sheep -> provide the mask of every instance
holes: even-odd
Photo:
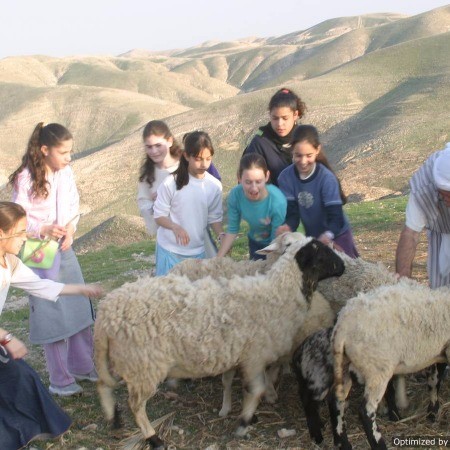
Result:
[[[117,383],[108,366],[127,384],[130,408],[147,443],[153,448],[161,449],[165,446],[149,422],[145,409],[147,400],[154,395],[159,383],[168,377],[177,378],[195,378],[217,375],[238,366],[248,389],[236,433],[239,437],[245,435],[264,389],[264,370],[266,366],[290,351],[293,339],[306,314],[316,283],[327,276],[340,276],[344,269],[343,262],[330,248],[311,238],[305,238],[289,247],[265,275],[213,279],[208,277],[192,282],[185,276],[145,277],[113,290],[100,304],[94,330],[96,365],[99,374],[98,393],[107,419],[113,421],[118,417],[112,392]]]
[[[311,309],[294,341],[294,348],[289,354],[284,356],[283,360],[290,360],[293,353],[306,337],[318,330],[329,327],[333,324],[336,315],[345,304],[347,300],[355,296],[360,292],[366,292],[373,288],[383,285],[397,284],[397,277],[382,264],[369,262],[361,258],[354,259],[342,252],[336,252],[345,263],[345,270],[342,276],[325,279],[319,282],[314,298],[322,294],[329,303],[325,305],[322,300],[313,301]],[[305,238],[302,233],[295,232],[281,234],[267,247],[261,253],[267,255],[267,261],[235,261],[229,258],[214,258],[206,260],[186,260],[174,267],[171,272],[180,275],[185,275],[191,280],[196,280],[206,276],[230,278],[237,275],[243,276],[258,273],[264,273],[291,244]],[[232,370],[222,375],[223,393],[222,406],[218,415],[225,418],[231,410],[232,381],[236,371]],[[270,365],[266,374],[266,390],[264,397],[267,402],[274,403],[278,397],[274,386],[280,367],[280,362]],[[396,403],[401,409],[405,409],[408,405],[403,378],[397,380]]]
[[[337,418],[336,401],[333,395],[333,356],[331,348],[331,337],[334,327],[328,327],[309,335],[295,351],[292,360],[292,367],[298,383],[299,396],[304,409],[310,436],[317,444],[321,444],[323,440],[321,429],[322,425],[319,413],[320,401],[327,400],[334,439],[334,444],[338,445],[341,440],[347,441],[345,427],[342,431],[342,439],[336,434]],[[389,419],[394,421],[399,420],[400,416],[395,403],[393,381],[391,380],[388,385],[385,397],[387,402]]]
[[[358,258],[354,259],[342,252],[337,252],[345,264],[345,269],[344,273],[341,277],[326,279],[320,282],[317,289],[330,303],[336,313],[346,304],[348,300],[361,293],[367,292],[375,288],[386,285],[393,285],[397,283],[398,279],[395,273],[391,272],[381,263],[375,263],[367,261],[362,258]]]
[[[266,260],[246,260],[236,261],[229,257],[217,257],[206,259],[187,259],[177,264],[170,270],[169,275],[184,275],[193,281],[209,276],[216,278],[230,278],[237,275],[242,276],[254,275],[257,273],[266,273],[277,259],[280,257],[291,244],[304,239],[305,237],[302,233],[295,232],[291,233],[284,233],[274,239],[274,240],[262,253],[268,256]]]
[[[264,399],[269,403],[274,403],[278,397],[274,384],[278,376],[281,365],[290,362],[291,356],[299,344],[308,336],[320,329],[331,326],[335,320],[335,315],[329,303],[318,291],[313,293],[310,306],[301,325],[298,330],[294,338],[292,347],[288,354],[284,355],[268,367],[265,374],[265,381],[266,389],[264,393]],[[222,376],[223,394],[222,408],[219,412],[219,417],[226,417],[231,410],[232,398],[232,382],[236,369],[225,372]]]
[[[431,289],[411,280],[401,279],[397,285],[380,287],[365,294],[361,294],[350,300],[340,313],[332,337],[334,365],[335,392],[339,414],[337,429],[337,434],[342,437],[344,404],[348,390],[343,386],[351,383],[348,374],[349,363],[355,367],[365,385],[365,400],[360,409],[360,418],[370,445],[372,449],[387,449],[386,444],[376,424],[376,408],[384,393],[391,377],[396,374],[406,374],[416,372],[437,363],[450,363],[450,288]],[[436,405],[431,409],[436,412]]]

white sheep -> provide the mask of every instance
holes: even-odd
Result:
[[[159,383],[168,377],[177,378],[194,378],[218,375],[238,366],[248,390],[245,397],[237,435],[245,435],[264,389],[264,371],[266,366],[289,352],[299,326],[304,320],[315,287],[322,278],[341,275],[344,269],[342,261],[331,249],[310,238],[305,238],[289,247],[265,275],[213,279],[209,276],[193,282],[182,276],[146,277],[125,285],[109,293],[100,305],[95,326],[95,344],[96,364],[99,375],[98,390],[107,419],[112,420],[117,416],[112,391],[117,382],[110,373],[109,364],[114,372],[126,382],[129,394],[129,405],[145,439],[154,448],[163,448],[163,443],[149,422],[145,409],[147,400],[154,395]]]
[[[273,264],[285,251],[290,245],[298,241],[304,241],[305,237],[302,233],[295,232],[291,233],[284,233],[274,239],[274,240],[263,252],[266,256],[267,260],[246,260],[236,261],[229,257],[217,257],[206,259],[186,259],[177,264],[170,270],[169,274],[186,276],[193,281],[209,276],[216,278],[231,278],[234,276],[243,276],[254,275],[257,273],[264,273],[268,271]]]
[[[377,287],[388,285],[393,285],[397,283],[397,278],[396,274],[390,271],[381,263],[375,263],[367,261],[362,258],[358,258],[354,259],[342,252],[337,252],[345,264],[345,270],[342,276],[338,278],[332,278],[326,279],[320,282],[317,289],[330,303],[336,313],[346,304],[348,300],[361,293],[367,292]]]
[[[264,395],[266,402],[273,403],[277,398],[277,393],[274,387],[280,368],[280,363],[290,361],[293,353],[306,337],[318,330],[329,327],[333,324],[336,315],[349,299],[361,292],[366,292],[378,286],[397,284],[397,277],[381,263],[373,263],[360,258],[354,259],[342,252],[336,252],[345,263],[345,271],[341,276],[325,279],[319,282],[311,304],[311,308],[294,341],[294,348],[278,362],[269,367],[266,374],[266,391]],[[171,272],[180,275],[185,275],[191,280],[196,280],[206,276],[230,278],[237,275],[242,276],[266,272],[277,259],[291,244],[304,238],[303,233],[285,233],[279,236],[260,253],[267,255],[267,261],[235,261],[230,258],[214,258],[206,260],[186,260],[174,267]],[[222,375],[223,393],[222,406],[218,415],[225,418],[231,410],[232,396],[232,381],[236,371],[232,370]],[[408,402],[403,377],[397,378],[396,403],[402,409],[407,408]],[[320,292],[329,303],[325,302],[319,295]]]
[[[336,317],[329,303],[317,290],[313,294],[309,308],[293,339],[292,347],[288,354],[282,356],[275,362],[268,367],[265,374],[265,386],[264,398],[269,403],[273,403],[279,398],[274,386],[278,377],[281,366],[290,362],[291,356],[300,343],[304,341],[306,337],[325,327],[330,327],[333,323]],[[219,416],[226,417],[231,410],[232,402],[232,381],[236,371],[237,370],[233,369],[222,374],[223,394],[222,408],[219,412]]]
[[[403,279],[396,286],[384,286],[350,300],[340,313],[333,333],[334,375],[339,415],[338,434],[343,430],[343,419],[344,403],[351,382],[348,373],[349,364],[355,367],[365,385],[365,404],[361,407],[360,415],[371,449],[386,449],[386,444],[377,427],[375,420],[377,407],[392,376],[396,374],[407,374],[419,371],[434,364],[450,362],[450,288],[432,289],[411,280]]]

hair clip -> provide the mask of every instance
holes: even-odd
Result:
[[[282,88],[281,93],[288,94],[290,93],[290,90],[288,89],[283,89]]]

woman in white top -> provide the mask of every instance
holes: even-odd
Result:
[[[31,440],[44,436],[54,437],[64,433],[70,425],[71,419],[62,411],[42,384],[36,372],[21,359],[27,354],[26,346],[9,331],[0,326],[0,433],[2,450],[15,450],[28,444]],[[26,239],[27,231],[26,213],[21,205],[11,202],[0,202],[0,316],[4,305],[10,285],[23,289],[29,293],[54,302],[58,301],[59,295],[83,295],[97,298],[102,292],[100,287],[95,285],[85,285],[65,284],[41,278],[25,265],[16,257]]]

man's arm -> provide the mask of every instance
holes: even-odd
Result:
[[[396,254],[396,272],[401,276],[405,276],[411,278],[412,274],[412,267],[413,261],[415,257],[417,247],[419,240],[420,232],[415,231],[405,225],[401,233],[397,247]]]

